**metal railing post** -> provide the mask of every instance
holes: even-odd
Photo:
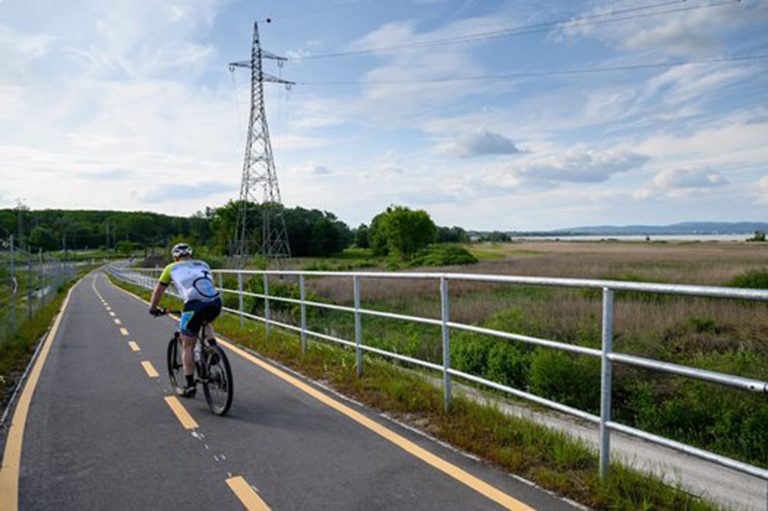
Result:
[[[31,320],[33,313],[33,275],[32,258],[32,254],[28,252],[27,255],[28,261],[28,290],[27,294],[28,302],[28,319]]]
[[[237,274],[238,280],[238,290],[239,310],[240,328],[244,328],[244,318],[243,314],[244,310],[243,297],[243,276],[242,272]]]
[[[266,336],[269,337],[270,331],[270,309],[268,295],[269,297],[269,283],[268,276],[265,272],[263,275],[264,291],[264,308],[265,326]]]
[[[47,291],[45,286],[44,267],[44,263],[43,259],[42,248],[39,248],[39,274],[38,279],[39,283],[38,306],[38,310],[41,306],[45,306],[45,295]]]
[[[448,292],[448,280],[444,277],[440,277],[441,314],[441,318],[443,362],[443,376],[444,398],[444,410],[447,414],[450,408],[451,394],[451,377],[448,371],[450,368],[450,333],[448,325],[450,313],[449,297]]]
[[[360,301],[360,283],[358,275],[354,275],[353,278],[354,304],[355,311],[354,315],[355,329],[355,340],[356,362],[356,371],[358,377],[362,376],[363,369],[362,364],[362,358],[361,341],[362,337],[361,324],[361,315],[360,310],[361,306]]]
[[[612,376],[612,366],[609,357],[612,351],[614,310],[614,291],[607,287],[603,289],[602,334],[601,377],[601,397],[599,431],[599,474],[601,479],[605,479],[608,475],[610,459],[610,432],[607,425],[611,418]]]
[[[221,289],[223,289],[223,275],[220,271],[218,274],[218,287]]]
[[[10,243],[10,272],[12,289],[11,296],[11,331],[16,332],[16,298],[17,282],[15,276],[15,259],[14,236],[10,235],[9,239]]]
[[[303,274],[299,276],[300,291],[301,327],[301,348],[302,354],[306,354],[307,343],[306,324],[305,283],[305,279]]]

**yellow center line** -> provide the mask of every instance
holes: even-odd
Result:
[[[155,378],[159,377],[159,374],[151,363],[150,361],[142,361],[141,363],[145,371],[150,378]]]
[[[166,396],[164,399],[184,428],[189,430],[198,428],[198,425],[186,409],[175,396]]]
[[[122,324],[121,320],[117,318],[116,318],[113,320],[115,324],[120,325]]]
[[[132,351],[136,352],[140,351],[140,348],[138,344],[134,341],[129,341],[129,343],[128,344]]]
[[[226,480],[227,484],[248,511],[268,511],[271,509],[251,486],[247,482],[242,476],[235,476]]]
[[[409,453],[507,509],[515,511],[534,511],[532,508],[458,467],[446,461],[411,441],[336,400],[317,390],[285,372],[261,360],[247,352],[217,337],[218,342],[239,355],[264,369],[328,406],[332,408],[384,438]]]
[[[505,508],[514,511],[535,511],[534,509],[455,465],[446,461],[411,441],[336,400],[317,390],[298,379],[226,341],[217,338],[218,342],[230,350],[304,392],[329,407],[339,412],[406,451],[407,452]],[[146,303],[143,299],[132,293],[112,284],[113,287]]]
[[[123,336],[127,336],[130,335],[128,330],[126,328],[122,327],[120,328],[120,332]]]

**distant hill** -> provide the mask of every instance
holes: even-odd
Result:
[[[551,231],[551,234],[614,235],[695,235],[697,234],[712,235],[743,234],[752,234],[758,231],[768,232],[768,223],[764,222],[684,222],[664,226],[642,225],[613,226],[609,225],[576,227]]]

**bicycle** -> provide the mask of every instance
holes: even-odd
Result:
[[[215,339],[205,339],[205,336],[198,333],[198,338],[194,348],[195,358],[195,383],[201,383],[208,406],[214,414],[222,416],[226,414],[231,406],[233,398],[233,380],[229,361],[223,349],[217,344]],[[180,395],[183,393],[183,386],[179,384],[184,382],[183,368],[181,359],[182,347],[181,333],[177,330],[169,342],[167,352],[167,363],[170,382],[176,393]],[[180,314],[182,311],[172,311],[164,309],[158,309],[159,315]],[[205,322],[201,327],[200,332],[204,332],[207,325]]]

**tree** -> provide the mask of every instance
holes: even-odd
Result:
[[[36,250],[41,249],[44,251],[48,251],[55,250],[58,246],[58,240],[53,230],[47,227],[37,226],[32,229],[29,238],[29,244],[31,249]]]
[[[367,226],[363,223],[356,229],[355,233],[354,244],[359,248],[370,248],[369,235],[369,230]]]
[[[373,218],[371,222],[368,234],[368,242],[369,246],[372,250],[373,255],[378,256],[386,256],[389,252],[389,248],[387,242],[387,235],[385,227],[386,221],[386,216],[389,210],[380,213]]]
[[[391,206],[384,212],[374,217],[371,223],[371,245],[375,255],[380,255],[385,245],[388,253],[394,253],[404,260],[410,259],[414,254],[434,241],[437,230],[435,225],[427,212],[422,210],[413,211],[403,206]]]
[[[507,242],[512,241],[510,237],[507,233],[498,231],[493,231],[492,233],[485,235],[481,237],[481,241],[498,242]]]
[[[466,231],[462,228],[457,226],[451,227],[438,227],[436,243],[468,243],[470,240]]]

